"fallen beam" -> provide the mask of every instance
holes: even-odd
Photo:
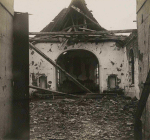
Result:
[[[58,94],[68,95],[76,97],[80,98],[79,97],[79,96],[71,94],[69,94],[57,91],[46,89],[35,86],[29,85],[29,88],[35,89],[48,92]],[[44,95],[45,95],[45,94],[44,93]]]
[[[65,31],[57,32],[29,32],[29,35],[97,35],[108,34],[113,33],[111,34],[116,33],[130,33],[138,30],[136,29],[128,29],[124,30],[115,30],[101,31],[86,32],[79,31],[77,32],[63,32]]]
[[[82,89],[87,92],[92,93],[92,92],[80,83],[73,77],[63,69],[57,64],[42,52],[36,47],[31,43],[29,43],[30,47],[34,50],[46,60],[50,63],[55,67],[58,69],[68,77],[77,85]]]

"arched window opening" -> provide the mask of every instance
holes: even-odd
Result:
[[[134,84],[134,54],[132,49],[131,48],[129,55],[129,82],[130,84]]]

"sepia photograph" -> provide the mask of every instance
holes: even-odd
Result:
[[[150,33],[150,0],[0,0],[0,139],[5,140],[150,140],[150,99],[149,95],[150,91]]]

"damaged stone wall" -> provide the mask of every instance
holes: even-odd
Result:
[[[84,43],[79,43],[71,45],[66,45],[62,48],[60,43],[39,43],[35,44],[40,50],[48,56],[54,61],[56,62],[56,61],[60,54],[61,54],[66,51],[71,50],[76,50],[78,49],[87,50],[93,53],[98,58],[99,64],[99,74],[100,88],[100,92],[103,92],[104,90],[108,90],[108,76],[114,74],[116,75],[117,81],[117,86],[116,88],[120,89],[124,89],[124,88],[127,84],[127,83],[124,79],[124,78],[126,74],[124,68],[124,48],[117,43],[113,42],[92,43],[88,43],[82,42]],[[55,90],[56,90],[56,69],[34,51],[30,49],[30,84],[33,85],[33,79],[31,75],[34,75],[36,80],[40,74],[45,74],[47,77],[47,83],[50,82],[51,84],[50,89]]]
[[[144,87],[144,85],[148,72],[150,69],[150,61],[149,63],[150,55],[150,6],[150,0],[137,0],[137,19],[138,35],[138,39],[139,57],[139,82],[140,94],[141,94]],[[150,139],[150,104],[150,97],[149,97],[147,102],[145,110],[143,114],[142,120],[143,126],[143,139]]]
[[[139,71],[138,67],[139,59],[138,42],[137,37],[137,33],[132,33],[129,37],[129,41],[127,43],[124,47],[124,51],[125,55],[124,54],[125,65],[124,69],[126,70],[125,80],[127,84],[125,87],[125,93],[126,95],[131,97],[135,97],[139,99]],[[131,69],[130,71],[131,63],[130,56],[131,58],[130,53],[132,51],[133,51],[134,63],[133,61],[134,65],[134,75],[132,78]],[[134,83],[132,83],[132,79],[134,76]]]
[[[12,91],[13,83],[12,64],[13,40],[13,13],[14,15],[13,8],[13,0],[0,0],[0,138],[2,138],[11,132],[12,116],[12,95],[13,89]]]

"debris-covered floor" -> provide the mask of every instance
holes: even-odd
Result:
[[[136,110],[137,101],[132,99],[126,98],[123,96],[106,96],[100,99],[85,99],[84,101],[80,101],[75,99],[59,99],[51,100],[53,99],[45,100],[35,100],[30,102],[30,139],[60,139],[71,140],[75,139],[80,140],[116,140],[117,138],[124,137],[133,138],[133,132],[134,128],[133,123],[135,108]]]

